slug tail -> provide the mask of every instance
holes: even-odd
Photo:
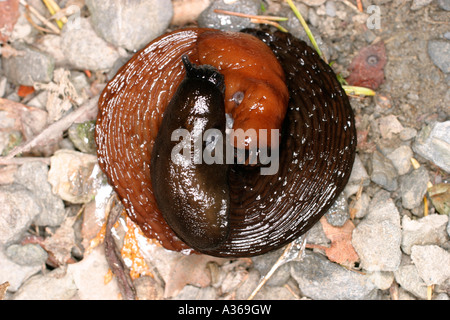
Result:
[[[188,56],[185,53],[181,58],[185,68],[186,72],[186,78],[193,79],[197,79],[207,81],[212,83],[219,88],[223,95],[225,90],[225,86],[224,77],[216,68],[210,65],[196,65],[191,63]]]

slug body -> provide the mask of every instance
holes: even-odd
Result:
[[[155,238],[166,248],[172,250],[193,250],[214,256],[229,257],[253,256],[277,249],[299,237],[312,227],[329,208],[344,188],[349,178],[355,156],[356,136],[353,113],[346,95],[331,68],[305,43],[286,33],[248,29],[236,34],[210,29],[192,28],[178,30],[155,39],[128,62],[107,85],[99,100],[99,112],[96,129],[96,138],[99,164],[122,201],[129,215],[149,238]],[[262,175],[259,166],[236,164],[177,166],[169,153],[181,140],[171,141],[172,130],[183,128],[193,135],[192,125],[196,119],[204,121],[203,131],[213,127],[223,134],[223,110],[234,118],[233,129],[277,129],[278,170],[272,174]],[[194,65],[212,65],[226,79],[223,97],[220,86],[187,74],[182,62],[185,55]],[[208,102],[203,106],[207,113],[200,115],[200,108],[195,107],[200,100]],[[201,187],[194,189],[188,189],[191,182]],[[214,205],[207,204],[205,199],[214,199]],[[209,142],[203,140],[203,151]],[[195,156],[195,152],[188,148],[188,153]]]
[[[158,207],[161,211],[164,218],[175,233],[189,246],[204,249],[213,249],[226,240],[229,232],[228,218],[230,209],[230,204],[228,182],[228,168],[223,157],[211,163],[205,163],[202,158],[204,151],[214,152],[223,149],[225,130],[224,83],[223,76],[215,69],[206,65],[196,67],[191,64],[185,55],[183,59],[186,70],[186,77],[181,83],[165,110],[163,119],[153,148],[151,166],[153,190]],[[178,138],[182,138],[179,143]]]

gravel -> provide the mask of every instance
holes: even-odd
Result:
[[[436,165],[440,167],[447,172],[450,173],[450,120],[445,122],[436,122],[430,125],[423,127],[416,138],[413,147],[414,151],[421,156],[431,161]]]
[[[375,194],[371,201],[366,215],[356,227],[353,232],[352,243],[361,260],[361,265],[363,269],[370,271],[394,271],[398,268],[401,258],[401,252],[400,248],[401,240],[401,235],[400,214],[392,199],[387,191],[382,190]]]
[[[430,40],[428,44],[428,52],[433,63],[438,67],[445,73],[450,73],[450,41],[440,40]]]
[[[403,1],[373,1],[382,9],[381,29],[367,28],[367,13],[359,13],[345,2],[329,0],[306,0],[296,2],[332,67],[345,79],[349,76],[348,67],[360,49],[380,39],[385,41],[387,57],[384,82],[377,91],[376,98],[350,98],[358,130],[358,151],[348,185],[325,217],[336,228],[350,220],[355,227],[351,234],[351,243],[360,260],[350,267],[329,261],[324,248],[337,245],[330,240],[319,222],[307,234],[307,245],[301,258],[283,264],[256,295],[255,299],[426,299],[432,284],[432,299],[449,299],[450,225],[447,212],[450,195],[450,112],[450,74],[448,26],[440,22],[448,20],[449,0],[414,0],[405,5]],[[25,160],[0,166],[0,284],[10,282],[5,299],[121,299],[116,278],[104,284],[108,269],[103,246],[89,247],[102,226],[111,188],[98,168],[93,137],[93,121],[74,124],[53,142],[24,154]],[[6,112],[0,99],[0,152],[5,154],[22,139],[30,139],[54,121],[49,110],[66,98],[66,107],[77,110],[80,102],[97,99],[105,84],[134,53],[160,34],[179,28],[170,21],[183,21],[175,13],[170,0],[132,1],[120,0],[88,1],[79,11],[79,18],[63,26],[60,35],[37,31],[27,20],[22,12],[9,42],[1,47],[0,76],[0,98],[20,103],[28,107],[14,109],[21,114]],[[191,256],[165,250],[140,238],[141,252],[155,277],[143,276],[134,281],[140,299],[247,299],[262,278],[280,257],[283,249],[250,259],[229,260]],[[290,17],[281,24],[302,40],[309,41],[299,22],[285,4],[268,0],[263,9],[259,0],[232,1],[210,0],[210,6],[193,21],[184,21],[181,26],[198,26],[234,30],[258,26],[245,19],[212,13],[215,8],[251,14],[272,14]],[[70,71],[69,79],[77,95],[77,99],[66,93],[57,76],[62,69]],[[178,272],[201,274],[203,278],[178,284],[172,282]],[[117,242],[122,243],[127,225],[122,217],[116,231]],[[18,92],[19,86],[35,86],[35,92],[23,97]],[[35,1],[36,8],[46,17],[50,16],[41,2]],[[425,196],[427,200],[428,215],[424,216]],[[419,163],[419,168],[412,166],[412,157]],[[185,18],[193,13],[177,12]],[[27,157],[40,157],[28,162]]]
[[[9,80],[14,83],[20,85],[31,86],[35,83],[47,83],[52,80],[54,67],[54,58],[25,44],[19,44],[14,46],[14,49],[18,52],[17,54],[7,58],[2,55],[2,64],[4,73]]]
[[[136,51],[140,49],[153,39],[162,34],[168,27],[173,15],[173,8],[170,0],[141,0],[133,1],[111,0],[103,1],[87,0],[86,4],[91,14],[91,20],[93,27],[99,36],[115,46],[124,48],[131,51]]]
[[[260,2],[257,0],[240,0],[239,2],[233,1],[211,1],[211,5],[202,12],[198,18],[198,23],[200,27],[219,29],[229,31],[237,31],[249,27],[254,27],[255,25],[248,20],[233,16],[220,14],[218,15],[213,11],[217,9],[238,12],[245,14],[257,15],[260,11]]]

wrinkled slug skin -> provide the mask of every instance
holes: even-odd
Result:
[[[151,175],[154,194],[159,208],[167,223],[182,240],[190,246],[199,249],[213,249],[225,241],[229,232],[228,219],[230,208],[228,181],[228,168],[223,155],[218,163],[207,164],[203,161],[196,162],[194,158],[196,154],[194,147],[197,141],[203,142],[203,137],[209,128],[219,130],[221,136],[225,137],[225,117],[223,76],[214,69],[208,66],[194,67],[190,66],[190,70],[169,103],[165,110],[163,119],[152,152]],[[172,139],[172,134],[178,129],[186,130],[190,135],[179,139]],[[173,152],[178,144],[185,148],[185,142],[190,146],[185,154],[177,152],[174,156]],[[220,148],[222,151],[224,142],[222,139]],[[204,143],[200,143],[202,150]],[[218,83],[212,83],[211,79]]]
[[[285,110],[275,107],[263,106],[272,121],[267,122],[265,116],[259,115],[260,121],[251,116],[245,116],[246,110],[242,110],[243,125],[258,126],[266,127],[281,126],[281,137],[279,144],[279,168],[275,175],[261,175],[259,166],[230,165],[228,169],[229,204],[228,235],[213,243],[192,247],[197,251],[211,255],[225,257],[254,256],[279,248],[294,240],[311,228],[329,208],[336,198],[343,190],[350,176],[356,149],[356,133],[353,114],[348,99],[331,68],[318,57],[317,53],[303,42],[289,34],[249,29],[242,32],[261,40],[256,46],[263,44],[269,48],[279,65],[268,62],[273,58],[255,59],[256,63],[266,62],[267,66],[260,73],[263,78],[267,70],[276,83],[263,81],[265,85],[284,91],[276,84],[282,78],[289,94]],[[152,183],[153,173],[150,165],[154,143],[161,126],[164,111],[185,77],[181,56],[185,53],[193,64],[203,64],[199,60],[206,59],[225,76],[225,109],[230,108],[227,90],[238,87],[247,81],[243,67],[238,76],[221,67],[231,63],[226,54],[223,61],[206,48],[215,42],[213,34],[222,37],[223,33],[217,30],[192,28],[174,31],[155,40],[131,59],[108,84],[99,99],[99,113],[96,130],[99,164],[122,201],[129,215],[149,238],[157,238],[165,248],[178,251],[191,248],[174,233],[163,217],[155,199]],[[208,177],[202,177],[202,181],[221,179],[214,173],[207,173]],[[239,108],[246,104],[243,99],[241,104],[233,109],[237,118]],[[253,78],[259,72],[249,71],[248,77]],[[275,124],[283,113],[281,124]],[[203,171],[193,171],[194,175]]]

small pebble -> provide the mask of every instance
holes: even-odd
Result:
[[[427,299],[427,287],[425,283],[419,275],[416,266],[412,264],[409,264],[400,266],[394,273],[395,280],[403,289],[417,297],[423,299]]]
[[[402,250],[407,254],[411,254],[411,248],[415,245],[428,245],[433,244],[438,245],[442,245],[447,241],[446,228],[449,220],[448,216],[435,214],[432,214],[419,219],[413,220],[405,215],[402,219]]]
[[[413,151],[419,154],[419,155],[432,162],[450,174],[450,121],[445,122],[437,122],[431,125],[424,126],[417,136],[413,145]]]
[[[82,123],[74,123],[69,127],[68,132],[69,138],[78,150],[82,152],[96,155],[96,147],[94,139],[95,131],[95,121],[89,121]]]
[[[255,27],[255,24],[251,23],[249,19],[244,19],[240,17],[230,16],[231,15],[218,14],[213,11],[217,9],[236,12],[253,15],[258,15],[260,11],[260,1],[256,0],[244,0],[229,2],[228,3],[221,0],[213,0],[210,6],[201,13],[198,19],[198,23],[200,27],[209,28],[213,28],[226,31],[238,31],[245,28],[251,27]]]
[[[417,268],[419,274],[423,281],[428,285],[440,285],[450,278],[450,253],[447,251],[436,245],[416,245],[411,248],[411,258],[414,264]]]
[[[50,56],[29,46],[22,44],[18,45],[14,45],[15,49],[19,52],[17,55],[6,58],[2,55],[2,60],[3,70],[7,78],[14,83],[19,85],[32,86],[36,83],[47,83],[52,80],[54,67],[54,59]]]
[[[399,134],[399,138],[403,141],[408,141],[416,137],[417,133],[417,130],[413,128],[407,127],[406,126]]]
[[[356,227],[353,232],[352,241],[353,246],[360,258],[362,268],[369,271],[395,271],[400,264],[401,256],[401,252],[400,248],[401,242],[401,236],[400,215],[395,205],[388,192],[381,189],[372,199],[368,209],[368,212],[364,218]]]
[[[440,8],[447,11],[450,11],[450,0],[437,0],[437,2]]]
[[[334,0],[332,1],[327,1],[325,7],[326,14],[331,17],[335,17],[336,15],[336,7],[335,2]]]
[[[331,262],[321,254],[307,252],[301,261],[290,264],[292,277],[297,281],[300,291],[307,297],[316,300],[347,300],[370,299],[376,298],[377,289],[368,276],[347,269],[337,264]]]
[[[141,1],[111,0],[103,1],[87,0],[86,4],[91,14],[91,19],[93,26],[96,31],[103,39],[116,46],[124,48],[131,51],[136,51],[142,48],[152,40],[163,33],[167,28],[172,19],[173,13],[173,7],[170,0],[151,0]]]
[[[422,202],[425,194],[427,190],[427,186],[429,181],[429,177],[428,173],[426,169],[421,167],[402,177],[400,184],[400,189],[402,197],[402,206],[407,209],[413,209],[419,206]]]
[[[10,185],[0,186],[0,246],[12,244],[20,239],[32,223],[35,218],[42,212],[42,207],[37,202],[32,192],[23,186],[15,183]]]
[[[403,175],[409,172],[412,168],[411,159],[413,157],[413,153],[412,149],[408,146],[406,145],[402,145],[394,150],[388,154],[387,153],[387,158],[392,161],[392,163],[397,171],[398,175]]]
[[[446,73],[450,73],[450,41],[444,40],[430,40],[428,43],[428,53],[430,57],[433,62],[442,72]]]
[[[392,138],[394,134],[398,134],[399,133],[404,129],[400,122],[398,121],[397,117],[393,115],[389,115],[389,116],[382,117],[377,121],[379,126],[380,132],[383,139],[390,139]]]
[[[339,227],[343,226],[350,216],[349,215],[349,210],[347,200],[344,194],[341,193],[337,198],[325,215],[327,222],[334,226]]]
[[[11,261],[20,265],[27,265],[31,266],[36,265],[42,266],[47,259],[48,255],[46,251],[38,244],[29,244],[23,245],[13,244],[6,249],[6,254]]]
[[[370,176],[372,181],[385,189],[389,191],[394,191],[398,188],[397,176],[397,172],[391,160],[386,157],[379,151],[375,151],[372,156],[372,172]]]
[[[426,6],[432,2],[434,0],[413,0],[413,2],[411,6],[411,10],[418,10],[425,6]]]
[[[61,35],[62,39],[61,45],[64,55],[69,63],[75,68],[82,70],[109,70],[120,56],[117,49],[98,36],[92,27],[90,21],[86,18],[80,18],[78,25],[67,24],[63,27]]]
[[[59,226],[65,218],[66,213],[62,199],[53,193],[51,185],[47,182],[48,172],[49,170],[47,165],[38,161],[37,161],[24,164],[18,169],[15,175],[16,183],[21,184],[33,193],[36,203],[42,208],[42,212],[34,219],[34,224],[38,226]]]
[[[77,293],[77,287],[76,287],[72,276],[66,272],[65,268],[58,268],[46,274],[38,274],[28,279],[14,295],[13,300],[34,300],[38,299],[43,300],[67,300],[73,298]]]
[[[51,158],[51,163],[48,175],[48,180],[52,187],[53,192],[66,201],[73,203],[87,203],[93,199],[97,191],[106,180],[98,167],[96,156],[75,151],[62,149],[56,152]]]

